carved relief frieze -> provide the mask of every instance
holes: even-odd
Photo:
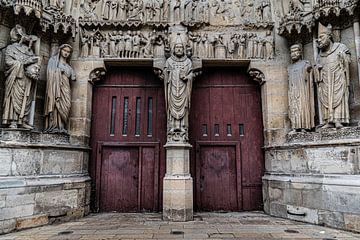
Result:
[[[169,40],[167,30],[161,30],[150,29],[142,30],[133,30],[127,29],[115,31],[108,30],[106,31],[102,31],[98,29],[94,28],[90,30],[84,29],[81,30],[80,39],[80,45],[81,52],[80,57],[85,58],[89,57],[114,58],[126,59],[131,58],[144,58],[165,57],[165,55],[169,53]]]
[[[85,58],[90,57],[113,58],[156,58],[163,57],[170,54],[169,34],[166,29],[162,30],[150,29],[133,30],[125,29],[116,31],[106,30],[101,30],[98,28],[83,28],[81,32],[80,40],[81,57]],[[186,33],[186,51],[188,56],[204,59],[257,59],[270,60],[274,58],[274,40],[273,31],[269,30],[265,31],[249,31],[239,30],[231,32],[218,32],[210,30],[191,30]]]
[[[211,2],[210,15],[210,25],[241,25],[249,27],[264,27],[264,28],[273,26],[272,19],[272,13],[271,4],[269,0],[245,0],[241,1],[239,0],[233,1],[219,0],[215,0]]]
[[[349,15],[353,15],[353,14],[359,0],[317,0],[313,6],[314,10],[314,17],[317,19],[323,16],[327,17],[331,14],[335,14],[336,16],[340,16],[341,11],[346,11]]]
[[[300,41],[292,41],[295,39],[301,39],[301,42],[308,42],[311,37],[316,21],[320,21],[330,23],[336,26],[347,26],[353,19],[354,13],[360,1],[356,0],[316,0],[312,1],[306,0],[290,0],[288,6],[288,11],[281,16],[278,32],[281,36],[285,37],[293,43]]]
[[[170,10],[170,1],[166,0],[149,0],[145,1],[141,0],[135,0],[131,1],[125,0],[109,0],[97,1],[85,0],[83,4],[81,4],[81,14],[79,18],[79,24],[82,26],[107,26],[138,27],[142,25],[157,26],[155,27],[167,26],[169,22]]]
[[[37,18],[41,18],[43,8],[41,0],[15,0],[15,4],[14,8],[15,14],[19,14],[21,10],[25,10],[23,11],[27,14],[25,15],[31,15],[29,14],[34,13]]]

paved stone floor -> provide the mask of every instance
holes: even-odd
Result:
[[[37,228],[0,236],[0,240],[43,240],[47,239],[56,240],[96,240],[119,239],[230,239],[253,240],[257,239],[261,240],[274,239],[296,239],[303,240],[307,239],[330,240],[344,239],[342,240],[360,239],[360,234],[342,231],[276,218],[271,217],[259,212],[246,213],[200,213],[196,214],[195,221],[184,223],[175,223],[163,221],[160,214],[119,214],[115,213],[105,214],[95,214],[80,220],[68,223]]]

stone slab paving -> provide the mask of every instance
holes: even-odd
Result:
[[[306,240],[310,239],[327,240],[347,240],[360,239],[360,234],[342,231],[268,216],[260,212],[248,212],[244,213],[197,213],[195,221],[183,223],[174,223],[161,220],[161,214],[156,213],[142,214],[121,214],[117,213],[99,214],[94,214],[80,220],[67,223],[36,228],[0,236],[0,240],[96,240],[119,239],[125,240],[130,239],[207,239],[218,240],[222,239],[261,240],[277,239]]]

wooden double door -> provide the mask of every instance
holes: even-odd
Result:
[[[161,210],[162,190],[162,180],[165,175],[165,166],[166,120],[163,83],[154,77],[151,69],[127,69],[111,69],[106,78],[94,87],[91,139],[92,151],[90,173],[94,181],[95,209],[104,212],[136,212]],[[259,86],[252,82],[240,71],[229,69],[205,69],[203,77],[194,82],[190,120],[190,140],[193,147],[191,151],[191,171],[194,178],[195,209],[201,211],[236,211],[261,209],[261,179],[263,172],[263,154],[261,148],[263,144],[261,105]]]

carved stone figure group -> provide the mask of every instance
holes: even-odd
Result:
[[[315,102],[317,102],[320,122],[318,127],[325,128],[342,128],[350,123],[349,98],[350,74],[349,70],[351,57],[350,52],[346,45],[338,42],[334,42],[332,35],[332,28],[329,24],[328,28],[320,24],[319,25],[318,47],[320,52],[314,68],[309,62],[302,59],[302,46],[298,44],[291,46],[291,56],[293,63],[288,67],[289,79],[289,115],[293,131],[310,130],[315,127]],[[317,101],[314,100],[314,81],[316,84]]]
[[[26,34],[24,28],[17,24],[11,31],[11,40],[13,43],[6,47],[5,54],[6,73],[3,121],[3,125],[11,128],[32,129],[33,116],[35,104],[36,86],[39,79],[41,66],[39,52],[34,46],[39,39],[35,36]],[[72,47],[66,44],[60,47],[57,54],[50,58],[47,70],[47,83],[45,99],[45,116],[46,120],[44,133],[67,133],[67,124],[69,119],[71,103],[71,93],[69,80],[75,80],[75,74],[69,63]]]
[[[93,30],[92,32],[83,32],[81,39],[81,57],[89,57],[116,58],[143,58],[164,57],[167,51],[169,53],[169,46],[168,35],[166,31],[160,32],[154,30],[145,34],[140,31],[116,31],[105,33],[103,33],[97,30]]]
[[[274,46],[272,33],[267,31],[266,36],[260,37],[257,33],[247,32],[241,32],[230,35],[221,34],[199,33],[189,32],[188,36],[190,40],[188,44],[193,51],[193,56],[203,58],[214,58],[223,59],[227,58],[232,59],[265,59],[269,60],[274,58]]]
[[[85,2],[82,6],[83,12],[83,20],[95,20],[118,21],[129,21],[133,20],[136,21],[159,22],[165,22],[169,20],[170,8],[170,0],[103,0],[94,3],[90,0],[85,0]],[[101,13],[100,18],[96,12],[97,7],[101,8]]]
[[[214,0],[211,5],[212,13],[216,20],[221,20],[228,23],[235,22],[239,21],[245,23],[267,23],[272,21],[271,4],[269,0],[237,0],[233,1],[219,0]]]
[[[170,52],[168,31],[158,31],[154,30],[150,32],[132,31],[121,31],[104,32],[95,29],[91,31],[83,30],[80,38],[81,42],[81,57],[124,58],[152,58],[163,57]],[[202,32],[195,32],[189,31],[187,34],[188,41],[186,46],[189,57],[227,59],[260,59],[269,60],[274,58],[274,39],[271,31],[267,31],[262,37],[259,33],[251,32],[241,32],[230,35],[229,34]]]

